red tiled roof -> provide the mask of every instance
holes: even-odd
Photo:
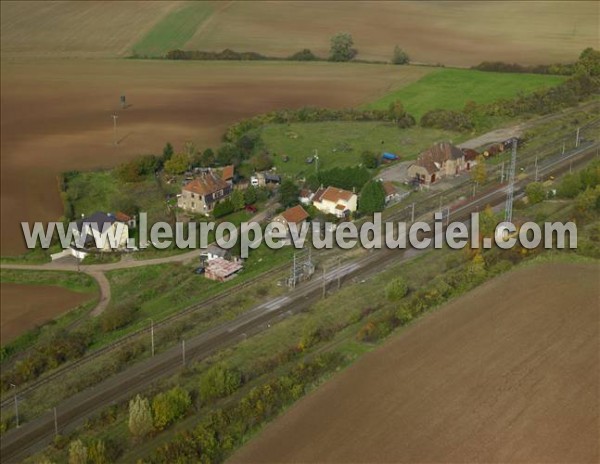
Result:
[[[281,215],[288,223],[293,223],[298,224],[303,221],[307,219],[309,215],[302,206],[298,205],[284,211]]]
[[[419,155],[415,164],[425,168],[430,173],[434,173],[440,170],[444,163],[449,160],[455,160],[464,156],[463,152],[457,147],[447,142],[442,142],[434,145]]]
[[[324,193],[325,193],[325,189],[323,188],[319,188],[315,193],[313,197],[313,202],[320,202]]]
[[[337,204],[340,200],[347,201],[351,199],[354,194],[351,192],[346,190],[333,187],[329,186],[322,195],[321,200],[326,200]]]
[[[115,213],[115,217],[118,221],[126,223],[127,222],[131,220],[132,218],[126,214],[120,211],[116,212],[118,213]]]
[[[203,176],[195,179],[184,186],[183,189],[200,195],[207,195],[228,187],[227,183],[219,177],[210,172],[201,175]]]
[[[234,167],[233,165],[229,165],[222,168],[221,178],[226,181],[234,178]]]

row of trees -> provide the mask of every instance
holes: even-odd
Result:
[[[270,380],[262,385],[253,388],[237,402],[227,407],[208,412],[204,420],[192,431],[180,433],[172,440],[160,446],[150,458],[148,462],[157,464],[179,462],[216,463],[224,461],[228,454],[242,443],[247,436],[275,416],[285,407],[302,396],[306,390],[323,376],[335,370],[344,362],[344,358],[338,353],[326,353],[317,356],[311,361],[298,363],[286,374]]]
[[[600,76],[600,51],[594,49],[590,47],[582,51],[576,63],[570,64],[535,65],[531,66],[527,66],[514,63],[507,63],[499,61],[489,62],[491,61],[485,61],[474,67],[472,69],[495,72],[516,73],[528,73],[558,75],[564,75],[587,74],[593,76]]]
[[[168,51],[165,56],[166,59],[175,60],[210,60],[243,61],[283,60],[294,61],[320,61],[324,59],[317,57],[310,49],[306,48],[285,58],[275,57],[271,57],[255,52],[237,52],[230,49],[225,49],[221,52],[203,51],[195,50],[191,51],[187,51],[179,49]],[[354,41],[351,34],[346,32],[339,32],[330,38],[330,48],[328,60],[335,62],[345,62],[353,60],[356,56],[358,52],[354,47]],[[393,52],[391,62],[398,65],[410,63],[408,54],[396,45]]]

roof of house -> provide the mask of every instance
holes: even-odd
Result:
[[[201,252],[201,256],[207,254],[211,254],[223,258],[229,253],[229,250],[222,248],[219,246],[215,244],[210,244],[208,247]]]
[[[117,211],[114,216],[117,220],[123,222],[127,222],[131,220],[132,218],[132,217],[120,211]]]
[[[395,186],[392,182],[386,181],[382,183],[385,193],[386,196],[392,195],[397,193],[397,190]]]
[[[212,274],[216,276],[221,278],[225,278],[233,274],[243,268],[242,264],[238,262],[234,262],[228,261],[222,258],[216,258],[209,262],[207,266],[207,270]]]
[[[480,155],[476,150],[467,148],[463,148],[462,150],[465,156],[465,160],[467,161],[471,161],[476,160],[479,155]]]
[[[418,166],[424,167],[429,173],[434,173],[440,170],[445,162],[449,160],[454,160],[462,158],[464,155],[462,150],[448,142],[441,142],[434,145],[419,155],[415,164]]]
[[[326,200],[334,203],[338,203],[340,201],[349,201],[354,194],[353,192],[338,188],[330,186],[324,191],[320,199],[320,201]]]
[[[315,193],[312,200],[314,202],[320,202],[324,193],[325,193],[325,189],[322,187],[320,187]]]
[[[103,231],[105,224],[109,226],[113,224],[118,221],[116,217],[110,213],[100,212],[95,212],[95,213],[76,222],[79,231],[81,231],[83,224],[88,224],[93,229],[99,231]]]
[[[311,194],[312,194],[311,190],[307,189],[301,189],[299,193],[299,198],[310,198]]]
[[[285,219],[287,223],[292,223],[297,224],[307,219],[309,215],[302,206],[299,205],[292,207],[281,213],[281,216]]]
[[[228,184],[222,179],[218,176],[211,172],[206,172],[200,177],[193,180],[184,186],[183,189],[184,190],[204,196],[215,192],[228,187]]]
[[[233,165],[230,165],[223,167],[221,174],[221,178],[226,181],[229,180],[233,179],[234,175],[234,167]]]

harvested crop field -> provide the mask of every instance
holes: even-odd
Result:
[[[276,108],[293,108],[309,105],[329,107],[350,107],[372,100],[394,88],[411,83],[430,72],[431,68],[319,63],[260,62],[256,63],[136,61],[128,60],[74,60],[20,61],[2,62],[1,146],[2,158],[2,255],[13,254],[25,250],[18,221],[45,221],[57,219],[63,213],[55,176],[65,170],[109,167],[138,154],[159,153],[168,140],[179,150],[188,139],[194,141],[199,149],[218,145],[224,129],[234,121]],[[113,146],[113,121],[111,114],[118,112],[118,147]],[[131,107],[119,111],[119,98],[123,93]]]
[[[4,345],[23,333],[55,318],[65,312],[93,298],[90,294],[75,292],[58,286],[40,285],[23,285],[8,283],[0,283],[1,306],[0,339]]]
[[[28,2],[2,1],[2,56],[105,57],[126,56],[136,52],[143,55],[160,56],[170,49],[182,49],[255,51],[266,55],[285,57],[307,47],[324,58],[328,54],[330,36],[344,30],[353,35],[359,59],[388,61],[396,44],[404,48],[415,61],[467,67],[483,61],[504,61],[534,64],[575,60],[583,48],[597,46],[599,5],[592,1],[565,1],[505,2],[438,1],[356,2],[333,1],[179,2]]]
[[[417,323],[343,372],[292,408],[230,460],[237,463],[345,462],[440,462],[569,463],[598,462],[600,457],[598,437],[600,406],[599,286],[600,269],[598,265],[552,263],[526,268],[501,276],[458,299]]]

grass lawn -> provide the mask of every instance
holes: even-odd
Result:
[[[79,218],[83,215],[87,216],[97,211],[110,212],[114,213],[132,206],[137,206],[139,210],[147,213],[149,222],[168,221],[169,217],[166,206],[164,193],[154,177],[150,176],[140,182],[132,183],[122,183],[111,169],[104,171],[92,171],[80,172],[69,178],[66,192],[69,200],[73,205],[75,218]]]
[[[0,272],[0,282],[5,283],[10,283],[34,285],[53,285],[60,286],[73,291],[83,293],[97,291],[97,286],[95,280],[91,277],[84,273],[60,271],[38,271],[26,270],[2,269]]]
[[[416,158],[419,152],[435,142],[445,140],[459,141],[461,135],[453,132],[434,129],[427,129],[416,126],[408,129],[399,129],[390,123],[378,122],[336,122],[277,124],[267,126],[262,129],[262,139],[267,149],[274,154],[274,163],[279,172],[295,176],[311,174],[316,168],[315,164],[310,165],[306,163],[306,158],[314,155],[314,150],[318,149],[319,161],[319,169],[357,165],[364,150],[369,150],[376,153],[391,152],[399,155],[403,160]],[[282,155],[289,155],[289,161],[284,163]]]
[[[134,45],[133,49],[134,55],[154,57],[162,56],[168,51],[182,48],[188,40],[192,38],[198,28],[212,13],[212,7],[205,2],[192,2],[177,9],[169,14],[157,23],[139,42]]]
[[[387,108],[392,101],[401,100],[408,112],[418,119],[425,113],[433,109],[446,109],[461,110],[469,100],[482,104],[491,102],[498,99],[514,97],[520,93],[529,93],[542,88],[557,85],[563,81],[566,77],[529,74],[505,73],[498,73],[461,69],[441,69],[425,76],[416,82],[389,93],[383,97],[368,105],[369,108]]]

